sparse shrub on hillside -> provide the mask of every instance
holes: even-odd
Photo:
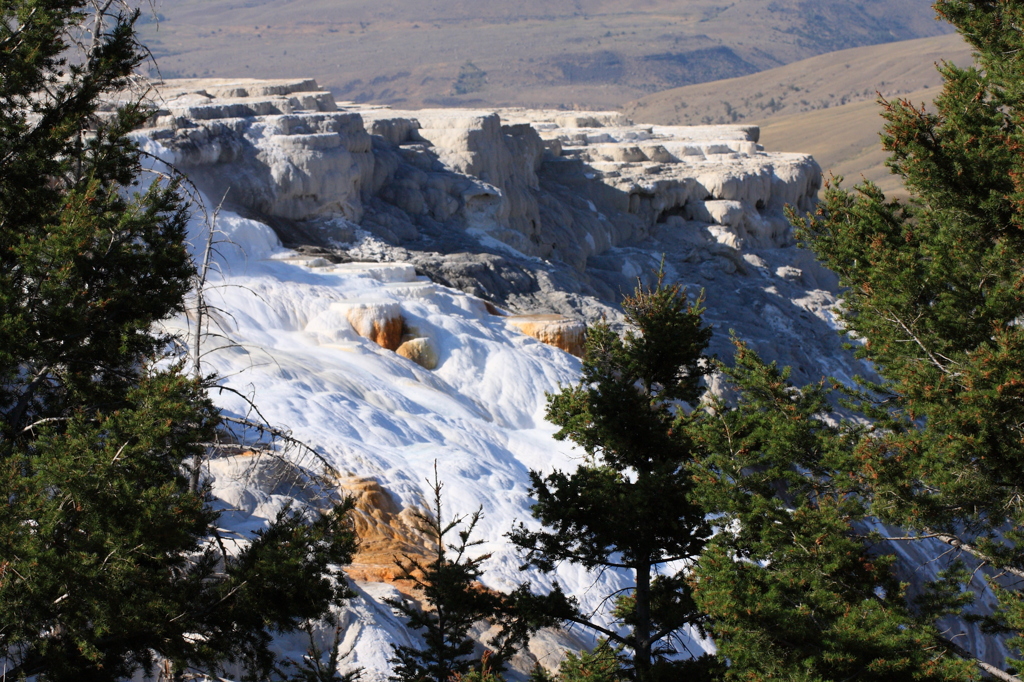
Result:
[[[460,69],[457,79],[453,86],[453,95],[462,95],[469,94],[481,91],[484,87],[486,83],[486,72],[481,69],[471,62],[466,62]]]

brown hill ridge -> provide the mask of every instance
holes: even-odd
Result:
[[[970,64],[971,50],[958,34],[907,41],[849,49],[821,55],[752,75],[668,90],[645,97],[626,106],[625,113],[632,118],[667,125],[698,125],[748,122],[761,124],[775,118],[842,106],[865,101],[874,102],[879,93],[886,98],[900,96],[939,86],[941,82],[935,63],[945,60],[960,65]]]

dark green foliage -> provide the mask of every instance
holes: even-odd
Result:
[[[632,649],[637,680],[651,680],[654,659],[671,652],[669,636],[685,624],[700,626],[701,617],[690,606],[687,584],[678,576],[664,575],[652,582],[652,573],[669,561],[696,558],[710,532],[702,509],[691,501],[691,479],[685,468],[694,455],[689,433],[680,426],[683,415],[678,402],[696,403],[702,392],[700,381],[711,367],[703,354],[711,334],[701,321],[699,303],[689,305],[678,287],[660,285],[655,290],[639,290],[622,304],[633,330],[621,339],[607,327],[598,325],[589,331],[581,382],[549,397],[548,418],[562,428],[555,437],[570,440],[586,451],[586,462],[572,473],[556,471],[546,477],[531,471],[534,516],[544,524],[544,530],[533,532],[520,525],[509,537],[528,553],[530,563],[549,571],[560,561],[571,561],[589,568],[612,567],[628,569],[635,575],[636,587],[628,601],[620,604],[619,615],[630,633],[627,637],[599,627],[578,615],[574,620],[595,629],[616,642]]]
[[[344,563],[353,548],[342,505],[315,521],[287,512],[236,558],[222,555],[213,541],[216,519],[202,491],[190,491],[182,464],[204,455],[220,419],[200,381],[188,378],[161,355],[169,340],[154,333],[154,325],[181,310],[194,270],[184,244],[188,208],[173,181],[136,188],[141,156],[126,134],[145,119],[145,111],[135,104],[102,115],[100,99],[126,87],[144,52],[134,37],[134,14],[96,13],[85,0],[10,0],[0,3],[0,474],[4,493],[0,514],[0,653],[10,679],[115,680],[152,667],[158,656],[170,659],[177,668],[239,660],[261,675],[272,661],[266,646],[273,631],[294,629],[303,620],[321,617],[345,592],[336,564]]]
[[[540,678],[535,682],[626,682],[632,678],[630,668],[624,660],[621,649],[612,646],[603,638],[592,652],[568,652],[560,665],[558,674],[554,676],[549,675]],[[675,682],[679,680],[717,680],[726,667],[713,656],[704,655],[695,660],[671,660],[662,658],[655,661],[649,673],[651,679],[661,682]]]
[[[309,622],[328,616],[326,608],[352,596],[340,566],[348,563],[355,549],[355,538],[346,517],[352,503],[347,499],[332,510],[313,519],[287,508],[281,511],[269,527],[259,532],[237,557],[229,559],[224,564],[225,576],[211,593],[202,594],[192,603],[191,622],[206,634],[206,641],[189,645],[171,658],[200,664],[213,670],[225,659],[240,661],[258,680],[274,668],[275,659],[269,648],[273,633],[299,630]]]
[[[797,389],[787,381],[788,372],[766,364],[738,341],[734,367],[728,368],[701,355],[708,338],[697,306],[687,306],[677,289],[661,287],[626,300],[625,308],[647,342],[634,333],[621,340],[601,327],[589,339],[581,384],[550,398],[551,416],[565,435],[585,448],[589,459],[572,474],[534,475],[535,512],[546,528],[538,533],[519,528],[511,536],[542,569],[566,559],[591,567],[624,567],[635,571],[637,588],[617,598],[613,614],[629,635],[597,627],[579,615],[574,620],[597,629],[616,645],[568,658],[560,679],[717,680],[970,680],[973,665],[958,659],[929,622],[936,611],[948,608],[947,595],[934,592],[931,608],[910,609],[892,570],[893,558],[876,552],[865,526],[870,520],[868,483],[856,472],[868,427],[832,420],[833,398],[823,384]],[[669,636],[686,626],[713,636],[720,655],[676,661]],[[707,396],[689,413],[667,398],[698,402],[700,377],[713,369],[723,372],[730,384],[732,400]],[[655,565],[678,557],[695,560],[691,570],[653,576]],[[705,520],[709,515],[721,529],[713,537]]]
[[[691,429],[706,455],[692,466],[700,498],[722,528],[709,543],[692,576],[696,604],[711,617],[708,627],[721,656],[729,661],[727,680],[968,680],[971,665],[941,655],[945,649],[925,613],[912,613],[892,572],[894,557],[872,552],[867,534],[858,530],[869,516],[858,478],[848,476],[863,428],[828,421],[829,396],[821,385],[798,390],[787,381],[788,373],[764,362],[739,342],[733,368],[721,367],[737,394],[735,406],[716,398],[692,417]]]
[[[0,645],[22,672],[43,672],[49,679],[110,679],[129,674],[136,665],[148,663],[150,646],[157,642],[180,638],[190,621],[170,622],[170,610],[188,608],[187,596],[204,592],[203,578],[214,570],[212,557],[189,558],[183,550],[196,550],[214,517],[198,496],[182,494],[181,452],[205,437],[212,417],[201,389],[179,376],[165,375],[143,380],[119,401],[118,409],[109,414],[79,410],[58,427],[41,428],[39,437],[18,445],[7,443],[1,467],[6,501],[0,520],[0,553],[4,556],[0,598]]]
[[[1020,492],[1022,452],[1018,391],[1022,332],[1017,322],[1024,312],[1021,277],[1024,255],[1019,208],[1013,198],[1022,161],[1015,121],[1023,111],[1021,101],[1008,101],[1009,91],[1020,88],[1018,76],[1007,83],[1000,44],[979,44],[988,73],[945,65],[946,88],[936,102],[937,113],[925,113],[904,102],[887,102],[885,147],[893,152],[892,168],[905,177],[916,199],[907,205],[888,202],[869,184],[852,192],[830,187],[815,219],[808,224],[802,235],[850,289],[846,296],[845,324],[867,341],[858,352],[877,363],[900,410],[892,416],[906,425],[877,449],[879,474],[893,492],[877,512],[897,520],[924,515],[931,524],[961,520],[986,524],[971,511],[1004,506]],[[995,17],[1008,27],[1023,10],[1014,3],[978,3],[979,10],[965,13],[966,3],[944,3],[975,41],[983,39]],[[929,481],[926,495],[913,495],[914,479]],[[909,428],[923,417],[927,429]],[[1018,33],[1007,28],[1003,40]],[[977,18],[985,30],[973,28]]]
[[[876,391],[877,400],[885,400],[881,434],[861,444],[856,471],[870,486],[873,512],[885,520],[919,531],[959,537],[991,565],[1024,576],[1024,397],[1024,176],[1024,37],[1019,30],[1024,10],[1020,2],[944,0],[935,4],[940,14],[953,23],[977,51],[976,65],[962,70],[948,63],[939,67],[946,84],[930,112],[905,101],[884,102],[886,123],[883,146],[892,153],[889,167],[903,178],[913,198],[906,204],[889,201],[870,183],[848,191],[836,185],[829,187],[816,214],[806,222],[801,237],[848,286],[844,324],[864,342],[857,353],[875,363],[885,381]],[[1019,591],[1001,590],[1006,628],[1024,632]]]
[[[433,515],[420,515],[431,535],[433,554],[428,562],[416,557],[406,557],[400,566],[421,592],[426,610],[399,599],[387,602],[406,616],[410,629],[422,631],[423,649],[400,645],[394,646],[393,673],[391,679],[399,682],[448,681],[455,676],[463,676],[467,679],[492,680],[502,672],[508,660],[527,644],[532,634],[542,627],[555,625],[570,613],[567,599],[559,589],[546,596],[534,596],[525,584],[508,596],[489,590],[479,583],[483,563],[489,555],[472,557],[467,553],[481,542],[470,538],[483,513],[479,510],[468,518],[456,517],[446,523],[443,519],[440,481],[435,478]],[[473,656],[474,644],[468,633],[480,621],[499,626],[499,632],[488,644],[489,649],[479,665]],[[459,541],[450,544],[447,539],[454,530]]]
[[[607,640],[601,640],[593,652],[567,653],[566,657],[559,666],[559,674],[555,679],[559,682],[624,682],[629,679],[620,657],[622,653],[608,644]]]

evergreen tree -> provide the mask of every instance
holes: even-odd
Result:
[[[801,237],[846,285],[844,320],[847,330],[861,340],[856,352],[874,363],[885,382],[874,389],[880,416],[878,432],[860,443],[854,474],[868,481],[873,513],[886,521],[947,542],[1016,579],[1024,577],[1024,355],[1024,155],[1024,34],[1024,2],[941,0],[934,5],[942,17],[954,24],[976,51],[975,66],[961,69],[949,63],[939,66],[945,85],[930,110],[907,101],[883,101],[886,124],[882,144],[891,154],[889,165],[903,180],[912,197],[907,203],[889,200],[869,182],[847,192],[836,183],[828,187],[816,214],[808,220]],[[999,589],[1001,606],[990,624],[1018,633],[1024,631],[1024,595],[1019,590]]]
[[[692,483],[686,467],[695,454],[689,432],[679,427],[683,403],[696,404],[703,391],[700,382],[711,366],[704,354],[711,330],[702,324],[700,303],[688,304],[679,286],[661,286],[653,290],[639,289],[622,304],[631,329],[622,339],[606,326],[597,325],[588,332],[581,382],[549,397],[548,419],[561,427],[555,438],[569,439],[585,451],[587,459],[572,473],[556,471],[546,476],[531,471],[532,493],[537,499],[532,512],[545,528],[537,532],[520,525],[509,537],[527,552],[530,563],[551,571],[557,562],[568,561],[590,568],[619,568],[633,573],[636,587],[616,611],[629,635],[601,626],[577,613],[572,619],[631,649],[636,679],[647,682],[663,671],[668,679],[684,673],[666,670],[672,634],[687,625],[699,627],[702,619],[691,601],[683,574],[660,574],[665,564],[693,560],[699,555],[710,532],[703,510],[691,500]]]
[[[344,505],[314,521],[287,509],[237,556],[220,555],[211,541],[217,520],[202,490],[190,491],[183,464],[202,455],[219,421],[202,383],[160,360],[169,340],[153,332],[154,324],[181,310],[194,270],[184,244],[188,208],[173,181],[137,188],[141,155],[126,135],[148,115],[139,103],[101,114],[101,98],[125,89],[143,54],[132,27],[137,13],[113,13],[114,3],[79,0],[8,0],[0,4],[0,482],[0,653],[6,677],[54,680],[116,680],[153,666],[157,656],[172,660],[179,673],[192,665],[215,669],[226,660],[243,661],[256,676],[272,669],[271,636],[322,615],[347,592],[338,568],[352,552],[352,536],[343,518]]]
[[[848,475],[855,465],[856,447],[866,428],[829,418],[833,404],[823,384],[797,389],[787,381],[788,372],[764,361],[738,341],[734,367],[721,367],[736,399],[729,404],[717,397],[691,416],[689,428],[703,453],[690,467],[697,482],[697,497],[720,526],[691,575],[696,605],[711,618],[707,627],[722,658],[730,661],[725,679],[815,681],[852,679],[870,681],[971,679],[972,665],[949,655],[954,649],[929,622],[935,613],[910,608],[893,572],[894,556],[881,554],[864,528],[869,515],[862,480]]]
[[[559,682],[625,682],[628,678],[620,657],[620,653],[608,644],[607,640],[601,640],[592,652],[568,653],[559,666],[559,673],[555,679]]]
[[[582,382],[551,398],[549,414],[567,437],[586,448],[589,459],[572,474],[533,475],[537,514],[546,527],[542,532],[517,528],[512,539],[530,552],[530,561],[548,570],[560,559],[595,567],[625,567],[634,570],[639,588],[617,599],[614,615],[629,634],[625,636],[575,615],[572,620],[591,626],[618,646],[633,650],[632,667],[624,666],[608,643],[597,653],[569,658],[560,679],[717,679],[822,681],[839,679],[944,681],[970,679],[974,665],[959,660],[956,647],[943,639],[930,622],[945,605],[940,600],[927,609],[912,609],[893,574],[893,558],[879,554],[863,524],[870,517],[863,479],[849,476],[867,427],[832,420],[833,399],[822,385],[797,389],[787,381],[787,372],[766,364],[740,343],[732,369],[702,356],[707,337],[698,306],[687,306],[677,287],[660,287],[628,298],[623,306],[637,330],[621,339],[599,326],[588,340]],[[681,662],[653,642],[687,624],[713,636],[719,654]],[[713,369],[725,373],[733,399],[702,395],[698,380]],[[640,576],[658,563],[682,558],[692,560],[684,571],[653,577],[642,591]],[[645,662],[635,643],[646,639],[652,646]],[[709,516],[719,528],[713,536],[705,520]],[[697,409],[682,410],[682,399]]]

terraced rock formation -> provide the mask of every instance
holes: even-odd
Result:
[[[821,357],[839,358],[828,307],[834,303],[835,279],[795,246],[782,207],[810,210],[820,183],[820,168],[807,154],[762,152],[756,126],[658,126],[634,124],[616,112],[574,112],[515,109],[403,111],[338,102],[308,80],[175,80],[158,84],[151,127],[141,131],[214,201],[272,225],[285,244],[332,262],[355,260],[405,261],[440,284],[454,286],[518,314],[563,314],[587,322],[618,319],[617,302],[640,281],[649,283],[662,263],[672,278],[689,285],[691,293],[705,292],[711,321],[738,331],[770,356],[792,365],[809,380],[824,373]],[[717,350],[727,354],[726,334],[720,334]]]

